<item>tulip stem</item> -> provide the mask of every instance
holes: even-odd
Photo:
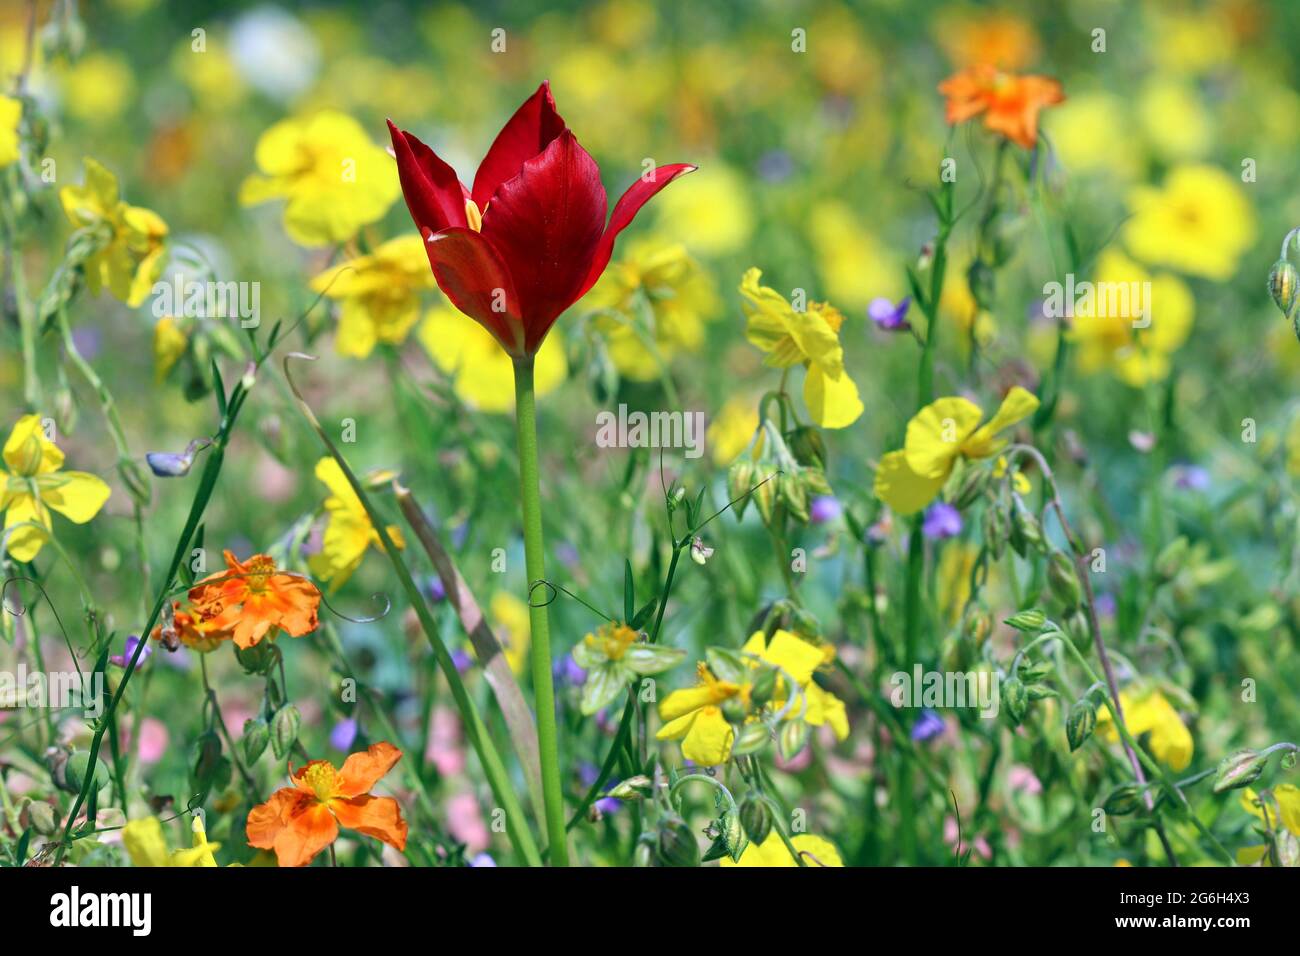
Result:
[[[529,356],[514,360],[518,450],[531,639],[530,653],[537,718],[539,756],[541,765],[544,806],[549,858],[552,866],[568,866],[568,857],[559,765],[547,600],[534,600],[534,588],[546,579],[540,497],[533,357]]]

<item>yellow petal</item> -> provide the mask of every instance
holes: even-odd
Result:
[[[884,455],[876,471],[873,493],[901,516],[911,515],[921,510],[938,495],[943,486],[945,477],[931,479],[920,476],[909,467],[904,450],[897,450]]]
[[[841,365],[838,376],[831,375],[823,364],[814,362],[807,369],[804,385],[804,399],[814,422],[822,427],[835,429],[847,427],[857,420],[865,410],[856,385]]]
[[[726,762],[730,754],[734,732],[723,716],[720,709],[715,706],[708,706],[700,710],[682,742],[682,752],[684,757],[702,766],[716,766]]]
[[[801,687],[809,683],[814,670],[822,663],[824,657],[822,651],[817,647],[787,631],[777,630],[762,655],[766,662],[782,669]]]
[[[1039,406],[1038,398],[1020,386],[1014,386],[1008,393],[994,416],[974,433],[964,444],[962,450],[968,457],[977,458],[990,457],[1005,443],[1000,443],[995,440],[998,433],[1021,421],[1033,413]]]
[[[169,853],[161,824],[157,817],[150,817],[131,821],[123,827],[121,835],[123,844],[133,865],[137,867],[163,867],[169,865]]]
[[[810,726],[821,726],[829,723],[838,741],[843,741],[848,737],[849,727],[845,703],[830,692],[823,689],[814,682],[810,682],[804,690],[808,704],[804,719]]]
[[[4,542],[7,553],[15,560],[21,562],[31,561],[38,553],[49,538],[50,520],[48,512],[30,495],[18,495],[11,498],[5,514]]]
[[[43,503],[76,523],[85,523],[96,515],[110,496],[109,486],[95,475],[74,471],[61,471],[40,476],[37,480],[40,495]]]
[[[682,716],[698,709],[719,702],[716,693],[712,687],[703,684],[695,687],[676,690],[669,694],[659,705],[660,716],[664,721],[671,722]]]
[[[697,715],[696,711],[691,711],[664,724],[656,734],[656,739],[665,740],[677,740],[686,736]]]
[[[917,474],[928,479],[945,479],[967,440],[977,427],[983,412],[973,403],[962,397],[946,397],[937,400],[921,409],[908,423],[904,447],[908,467]]]

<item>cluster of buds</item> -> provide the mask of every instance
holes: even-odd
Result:
[[[820,431],[811,426],[799,426],[783,435],[772,420],[765,419],[747,456],[740,458],[730,469],[728,483],[729,497],[736,501],[735,512],[737,520],[741,519],[752,498],[765,524],[771,526],[787,514],[803,524],[810,521],[810,501],[815,497],[833,494],[825,475],[825,450]]]

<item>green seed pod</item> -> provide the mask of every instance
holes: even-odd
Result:
[[[743,724],[737,734],[732,749],[733,756],[743,756],[759,752],[766,747],[771,740],[771,734],[766,724],[760,721],[751,721]]]
[[[809,517],[807,492],[798,474],[783,473],[778,479],[780,495],[792,516],[801,522],[807,522]]]
[[[784,722],[778,736],[778,751],[784,760],[792,760],[802,750],[808,739],[809,733],[808,725],[803,720],[789,720]]]
[[[266,638],[254,646],[247,648],[235,647],[235,653],[237,660],[248,675],[263,675],[269,672],[277,660],[277,651],[271,639],[272,635],[268,634]]]
[[[1081,608],[1076,608],[1065,617],[1063,628],[1075,648],[1082,654],[1087,654],[1093,645],[1089,621],[1086,612]]]
[[[1213,787],[1215,793],[1246,787],[1257,779],[1263,773],[1268,761],[1267,757],[1252,749],[1242,749],[1225,756],[1219,763]]]
[[[751,497],[748,493],[753,486],[755,470],[752,461],[744,458],[733,463],[728,474],[728,492],[729,500],[735,501],[733,508],[737,521],[741,519],[749,503]]]
[[[289,754],[297,740],[302,716],[296,706],[289,704],[277,711],[272,721],[270,738],[273,751],[277,759],[283,759]]]
[[[815,467],[806,467],[801,471],[800,478],[808,495],[813,496],[832,495],[833,491],[822,470]]]
[[[42,836],[53,836],[58,828],[58,821],[50,804],[44,801],[39,800],[29,803],[23,810],[20,821]]]
[[[750,497],[754,500],[755,504],[764,523],[770,525],[776,501],[777,485],[783,475],[779,475],[774,478],[759,483]]]
[[[657,835],[655,857],[658,865],[666,867],[699,867],[701,860],[700,849],[693,833],[685,822],[679,818],[667,818],[660,823]]]
[[[977,648],[983,645],[992,629],[992,618],[989,610],[982,600],[975,600],[967,611],[963,622],[964,636]]]
[[[1018,554],[1024,557],[1031,548],[1042,551],[1045,547],[1045,543],[1038,520],[1024,504],[1018,495],[1013,500],[1011,542]]]
[[[770,833],[773,821],[771,809],[765,800],[751,793],[744,798],[739,809],[739,818],[745,833],[754,844],[762,844]]]
[[[1048,584],[1053,595],[1067,611],[1079,606],[1082,598],[1082,590],[1079,578],[1073,562],[1063,551],[1053,551],[1048,561],[1047,574]]]
[[[735,725],[744,722],[747,715],[747,708],[744,702],[738,698],[733,696],[722,703],[721,708],[722,713],[727,722]]]
[[[755,705],[762,706],[771,700],[776,690],[778,673],[773,667],[763,667],[753,682],[751,689],[750,699]]]
[[[1285,317],[1291,318],[1296,305],[1298,290],[1300,290],[1300,275],[1292,264],[1287,259],[1280,259],[1273,265],[1268,277],[1268,289],[1274,301]]]
[[[656,855],[656,844],[653,838],[648,839],[642,838],[637,844],[633,857],[633,865],[637,867],[651,867],[655,865]]]
[[[1076,751],[1094,732],[1096,725],[1096,710],[1090,699],[1085,697],[1075,702],[1068,711],[1066,726],[1067,738],[1071,752]]]
[[[1020,631],[1030,633],[1037,633],[1043,628],[1046,622],[1046,617],[1043,611],[1037,608],[1029,608],[1021,611],[1004,620],[1007,625]]]
[[[270,741],[270,727],[262,717],[247,719],[244,724],[242,740],[242,747],[245,763],[249,765],[255,763],[266,749]]]

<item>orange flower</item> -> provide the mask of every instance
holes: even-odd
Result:
[[[198,619],[193,615],[181,609],[181,602],[173,602],[173,616],[171,622],[157,625],[151,633],[152,639],[161,642],[168,651],[176,651],[181,644],[202,653],[206,653],[216,649],[223,641],[231,639],[232,633],[228,630]]]
[[[246,832],[249,845],[255,848],[274,851],[280,866],[304,866],[338,837],[341,826],[378,839],[400,851],[404,850],[408,829],[397,801],[388,797],[373,797],[368,792],[402,756],[402,752],[390,743],[380,741],[364,752],[350,755],[339,770],[326,760],[313,760],[290,775],[294,786],[280,789],[265,803],[253,808],[247,819]]]
[[[275,639],[277,628],[296,638],[311,632],[318,627],[317,612],[321,596],[316,586],[299,576],[277,571],[271,557],[259,553],[242,563],[227,549],[223,554],[229,570],[204,578],[189,591],[189,598],[195,614],[208,630],[230,630],[237,647],[251,648],[266,638]]]
[[[999,133],[1026,149],[1034,148],[1037,138],[1038,113],[1044,108],[1065,101],[1059,81],[1045,77],[1032,75],[1019,76],[1001,71],[991,65],[983,64],[966,69],[948,78],[937,89],[947,97],[947,123],[955,125],[983,113],[986,128]]]

